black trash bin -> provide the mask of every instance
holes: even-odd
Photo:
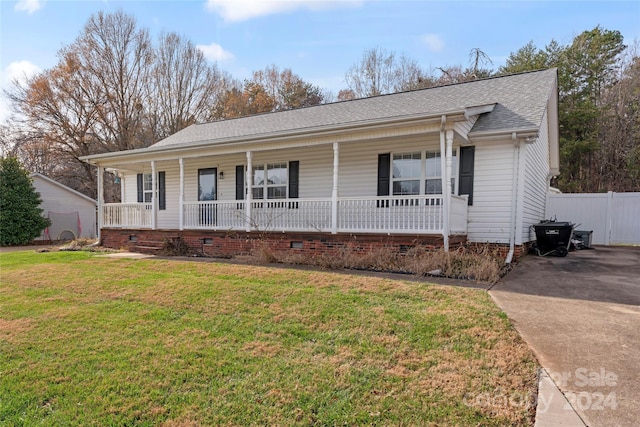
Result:
[[[573,232],[574,224],[570,222],[547,221],[534,225],[537,242],[535,247],[536,253],[540,256],[553,255],[563,257],[568,254],[570,244]]]

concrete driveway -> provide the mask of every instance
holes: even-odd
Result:
[[[594,250],[570,252],[566,258],[528,256],[516,266],[512,272],[490,290],[490,294],[511,320],[577,413],[587,426],[638,426],[640,422],[640,247],[598,247]]]

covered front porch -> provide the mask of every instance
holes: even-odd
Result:
[[[469,195],[463,194],[463,175],[458,175],[458,162],[464,162],[463,151],[470,146],[467,136],[467,113],[461,112],[456,115],[413,119],[399,127],[396,122],[341,131],[334,134],[310,134],[236,142],[230,145],[221,144],[167,145],[103,156],[94,160],[98,170],[98,213],[99,229],[162,230],[213,232],[320,233],[327,235],[439,236],[448,251],[450,236],[467,236]],[[105,172],[110,172],[121,181],[121,203],[105,203],[103,191]]]

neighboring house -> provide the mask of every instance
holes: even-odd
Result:
[[[211,255],[227,255],[247,250],[256,239],[267,239],[282,249],[309,251],[330,251],[351,243],[364,250],[381,245],[394,246],[401,250],[419,243],[447,248],[464,242],[498,244],[509,257],[523,253],[532,236],[528,228],[544,218],[546,196],[551,178],[558,173],[558,106],[556,69],[551,69],[489,79],[190,126],[147,148],[87,156],[82,159],[98,166],[99,188],[99,222],[103,244],[114,247],[139,246],[169,238],[180,238],[191,247]],[[122,204],[103,204],[102,180],[105,168],[122,179]]]
[[[97,201],[39,173],[30,173],[34,187],[39,194],[42,200],[40,207],[43,211],[42,215],[51,220],[51,225],[35,240],[49,240],[53,241],[64,240],[72,240],[78,238],[96,238],[96,215]]]

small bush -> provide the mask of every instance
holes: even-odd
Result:
[[[187,256],[191,254],[191,250],[181,238],[165,238],[161,250],[161,254],[168,256]]]
[[[282,262],[275,252],[270,246],[267,241],[261,240],[254,247],[251,254],[261,262],[266,263],[275,263]]]

